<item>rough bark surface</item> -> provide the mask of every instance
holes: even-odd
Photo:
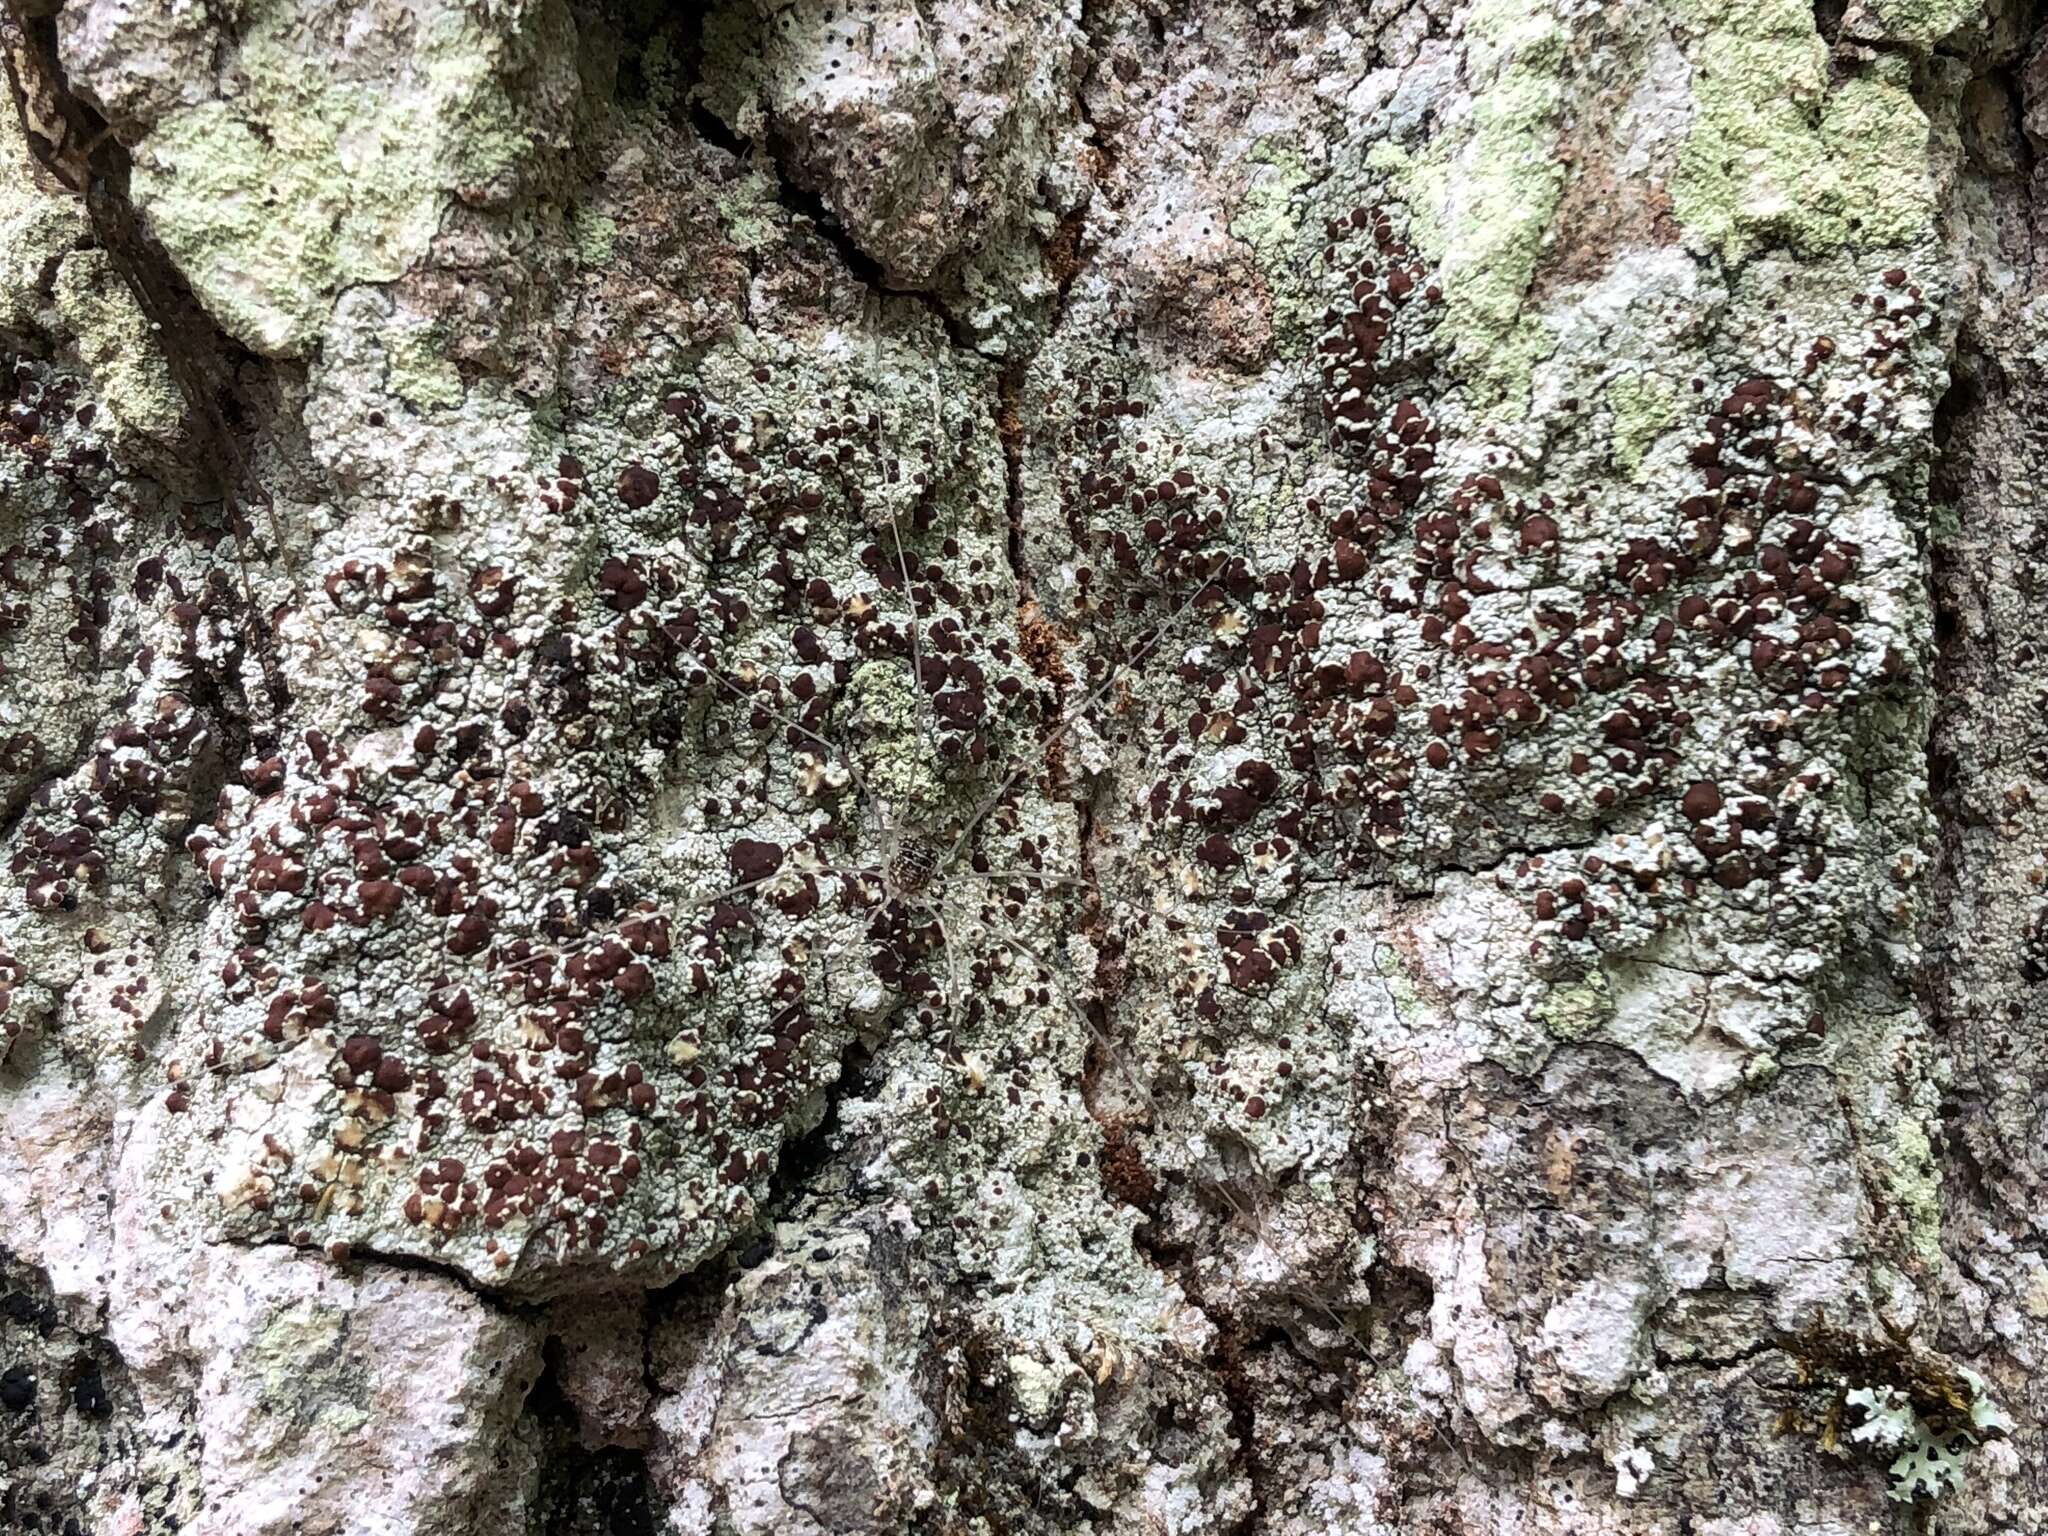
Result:
[[[1636,1532],[1707,1536],[2048,1530],[2048,620],[2048,21],[2015,0],[1254,0],[310,0],[4,0],[0,180],[0,831],[0,1530],[76,1536],[702,1536]]]

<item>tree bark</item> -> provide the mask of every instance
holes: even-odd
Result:
[[[2048,30],[2019,0],[1366,0],[1325,6],[1148,0],[728,0],[678,11],[606,0],[4,1],[0,329],[13,380],[0,454],[0,1529],[116,1536],[1551,1533],[2025,1532],[2048,1527],[2039,1444],[2048,1335],[2048,782],[2047,486],[2048,278],[2037,255]]]

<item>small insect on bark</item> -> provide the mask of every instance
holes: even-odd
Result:
[[[913,895],[923,891],[937,871],[943,851],[937,843],[927,837],[907,836],[901,840],[887,870],[889,883],[897,893]]]

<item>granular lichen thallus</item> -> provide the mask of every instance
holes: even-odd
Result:
[[[0,1283],[99,1333],[109,1439],[73,1433],[65,1333],[28,1341],[10,1434],[109,1518],[247,1536],[371,1523],[450,1536],[575,1520],[619,1474],[648,1522],[696,1531],[1231,1532],[2026,1524],[2047,1302],[2029,1060],[2048,1030],[2036,504],[2028,474],[2047,325],[2027,149],[2041,29],[2015,6],[1458,3],[1357,6],[475,5],[223,6],[16,0],[0,20],[15,123],[0,122],[0,329],[13,385],[0,408],[0,783],[10,843],[0,907]],[[387,1497],[378,1449],[427,1447],[429,1477]]]
[[[318,544],[304,592],[325,622],[353,627],[276,750],[254,755],[189,846],[215,889],[203,1015],[216,1048],[199,1077],[228,1091],[330,1039],[339,1125],[309,1130],[288,1174],[257,1134],[243,1135],[214,1181],[230,1227],[320,1241],[386,1240],[393,1203],[422,1243],[487,1277],[543,1283],[574,1262],[681,1274],[751,1221],[785,1139],[820,1113],[847,1041],[899,1018],[966,1070],[965,1031],[1023,1050],[1025,1018],[1071,1014],[1152,1118],[1167,1084],[1192,1169],[1236,1155],[1300,1167],[1288,1106],[1310,1040],[1335,1081],[1348,1043],[1313,1024],[1350,918],[1315,905],[1337,880],[1419,885],[1518,847],[1558,849],[1515,865],[1540,967],[1585,968],[1709,886],[1760,911],[1854,867],[1822,856],[1825,765],[1795,754],[1740,782],[1671,679],[1669,655],[1748,648],[1732,682],[1776,739],[1892,678],[1888,626],[1864,618],[1856,547],[1818,518],[1829,490],[1782,466],[1803,444],[1813,403],[1761,376],[1703,396],[1702,491],[1668,509],[1666,535],[1587,552],[1583,612],[1549,597],[1576,515],[1532,470],[1448,469],[1429,324],[1440,293],[1389,213],[1363,205],[1327,223],[1325,327],[1284,397],[1322,429],[1311,474],[1265,432],[1224,452],[1186,447],[1127,362],[1076,349],[1049,366],[1034,428],[1045,489],[1037,581],[1057,589],[1058,624],[1028,601],[1012,557],[986,365],[961,356],[918,304],[820,322],[816,350],[713,348],[663,395],[577,429],[530,495],[559,539],[519,544],[440,497],[344,522]],[[1902,278],[1870,296],[1869,348],[1908,347],[1925,308]],[[1685,818],[1691,846],[1612,831],[1632,805]],[[1103,1028],[1103,960],[1139,979],[1117,1030]],[[78,839],[53,823],[47,864]]]
[[[931,586],[943,581],[939,566],[926,564],[911,533],[926,500],[909,513],[884,490],[882,511],[867,510],[868,526],[886,542],[885,559],[866,561],[902,617],[898,653],[853,667],[839,708],[807,722],[770,706],[715,666],[706,673],[718,689],[782,726],[790,745],[812,754],[806,781],[823,791],[852,790],[859,828],[834,828],[852,859],[821,847],[807,857],[692,899],[694,910],[773,894],[824,879],[838,882],[842,901],[872,915],[870,964],[876,976],[904,996],[914,1018],[977,1089],[983,1072],[961,1052],[962,1025],[1001,1022],[1006,1008],[1052,1008],[1074,1024],[1139,1105],[1154,1134],[1171,1134],[1156,1093],[1096,1014],[1100,1000],[1066,954],[1065,937],[1085,944],[1092,913],[1114,910],[1131,923],[1183,934],[1189,925],[1166,905],[1135,902],[1087,874],[1085,849],[1062,854],[1051,837],[1028,834],[1016,820],[1020,792],[1072,793],[1066,748],[1072,737],[1130,709],[1132,676],[1149,661],[1193,645],[1198,614],[1228,606],[1215,578],[1229,568],[1246,585],[1244,559],[1217,553],[1224,530],[1213,514],[1199,522],[1200,537],[1164,550],[1132,607],[1152,606],[1157,616],[1121,642],[1105,630],[1092,637],[1110,659],[1094,663],[1094,677],[1077,685],[1059,655],[1035,656],[1047,702],[1014,685],[993,690],[1003,699],[1032,703],[992,722],[1002,749],[992,753],[984,736],[948,735],[980,710],[948,708],[948,683],[965,680],[978,695],[984,681],[974,663],[940,659],[981,643],[951,618],[935,619]],[[896,443],[917,424],[928,399],[932,442],[942,435],[941,382],[934,369],[925,398],[910,390],[868,415],[884,488],[900,483]],[[1233,912],[1214,927],[1217,945],[1257,948],[1272,928],[1264,914]],[[1261,1213],[1218,1177],[1204,1185],[1262,1247],[1268,1242]],[[887,380],[877,313],[870,312],[870,384],[879,390]],[[1029,917],[1025,905],[1052,901],[1045,919]],[[781,858],[750,843],[746,861]],[[1333,1324],[1345,1326],[1328,1308],[1307,1298]]]

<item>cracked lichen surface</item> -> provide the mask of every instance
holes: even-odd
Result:
[[[1844,248],[1911,245],[1928,232],[1936,205],[1928,121],[1912,92],[1911,59],[1890,52],[1862,61],[1844,80],[1831,79],[1828,51],[1815,29],[1811,7],[1788,0],[1741,6],[1703,0],[1683,8],[1690,31],[1695,117],[1670,190],[1675,210],[1691,236],[1734,257],[1779,243],[1820,256]],[[1932,41],[1909,25],[1894,35],[1901,41]]]
[[[169,110],[152,123],[135,150],[135,198],[187,280],[229,333],[257,350],[281,356],[305,351],[316,336],[337,290],[352,283],[395,281],[427,255],[453,200],[487,204],[510,196],[529,160],[568,126],[554,117],[574,95],[574,36],[568,16],[551,6],[510,6],[501,31],[455,6],[430,5],[408,15],[402,28],[350,36],[351,7],[262,5],[241,19],[216,97]],[[545,70],[569,75],[535,90],[525,75]]]
[[[1929,762],[1952,646],[1930,595],[1937,498],[1956,495],[1958,314],[1986,300],[1983,171],[2018,23],[1938,6],[1376,4],[1360,8],[722,4],[701,17],[598,4],[188,8],[73,0],[22,31],[23,160],[0,204],[13,401],[0,423],[0,759],[10,856],[0,895],[0,1198],[22,1280],[109,1380],[110,1427],[52,1422],[53,1465],[93,1464],[93,1518],[159,1531],[1224,1532],[2004,1528],[2045,1507],[2019,1467],[2038,1412],[2022,1394],[2048,1295],[2006,1163],[2032,1124],[1957,1047],[2006,994],[1937,967],[1969,769]],[[96,205],[29,167],[25,147],[94,170]],[[2030,905],[2011,971],[2048,952]]]

